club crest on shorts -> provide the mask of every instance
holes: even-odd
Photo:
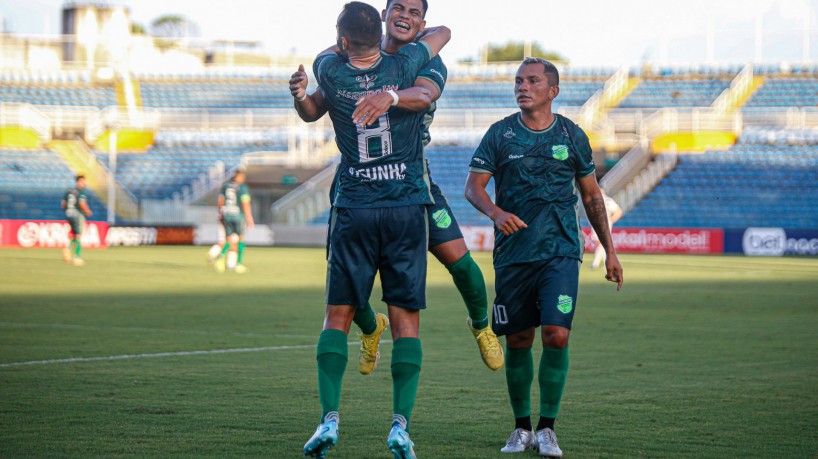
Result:
[[[452,221],[451,217],[446,209],[441,209],[431,215],[435,222],[436,226],[443,229],[447,228],[451,225]]]
[[[557,145],[552,147],[552,156],[556,159],[561,161],[567,159],[569,155],[568,152],[568,147],[565,145]]]
[[[563,314],[567,314],[571,312],[573,308],[573,300],[571,296],[565,295],[559,295],[557,303],[557,307]]]

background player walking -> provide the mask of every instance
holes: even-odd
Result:
[[[81,237],[84,230],[86,217],[91,217],[92,213],[87,203],[87,196],[85,190],[87,184],[85,176],[81,175],[77,175],[75,179],[75,186],[66,191],[61,202],[61,206],[65,211],[66,219],[70,226],[71,230],[71,238],[66,248],[63,249],[63,258],[66,263],[71,263],[76,266],[80,266],[84,265],[84,260],[80,257],[82,248],[81,241]]]

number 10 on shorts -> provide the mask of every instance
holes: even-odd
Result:
[[[505,305],[494,304],[493,308],[494,318],[495,323],[499,324],[503,324],[503,325],[508,323],[508,318]]]

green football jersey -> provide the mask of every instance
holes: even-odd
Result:
[[[80,202],[87,202],[87,197],[85,189],[71,188],[64,193],[63,199],[66,203],[65,213],[67,217],[74,217],[83,215],[83,213],[78,206]]]
[[[224,198],[224,204],[222,208],[222,215],[227,216],[244,216],[244,211],[241,203],[246,202],[250,202],[250,196],[248,188],[246,184],[242,184],[240,185],[232,181],[230,181],[224,184],[220,192],[219,196]]]
[[[316,78],[328,107],[336,135],[336,142],[342,155],[333,203],[337,207],[386,207],[434,203],[429,190],[426,166],[423,154],[423,113],[392,108],[369,127],[356,126],[351,118],[357,101],[364,96],[412,87],[420,71],[430,61],[430,51],[424,42],[407,44],[398,53],[382,56],[374,66],[366,69],[352,67],[346,58],[335,53],[318,56],[314,65]]]
[[[574,181],[595,172],[588,136],[574,123],[559,114],[548,130],[534,131],[525,126],[519,112],[492,125],[482,140],[470,163],[470,171],[492,174],[495,182],[496,204],[503,210],[519,217],[529,226],[507,237],[495,229],[494,267],[549,259],[560,256],[582,259],[584,248],[584,237],[580,228],[578,214],[578,190]]]

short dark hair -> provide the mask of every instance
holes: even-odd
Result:
[[[346,38],[349,43],[350,47],[357,51],[370,49],[379,47],[382,36],[382,25],[380,13],[373,6],[357,1],[346,3],[337,21],[337,29],[339,36]]]
[[[549,61],[545,59],[536,57],[526,57],[523,62],[523,65],[534,64],[542,64],[544,67],[544,72],[548,77],[549,85],[554,86],[559,86],[559,72],[555,65]]]
[[[426,0],[421,0],[421,2],[423,6],[423,12],[422,17],[425,18],[425,16],[428,10],[428,1]],[[390,5],[395,0],[387,0],[386,9],[388,10]]]
[[[85,175],[81,174],[75,176],[75,182],[77,182],[82,179],[84,179],[86,178]]]

